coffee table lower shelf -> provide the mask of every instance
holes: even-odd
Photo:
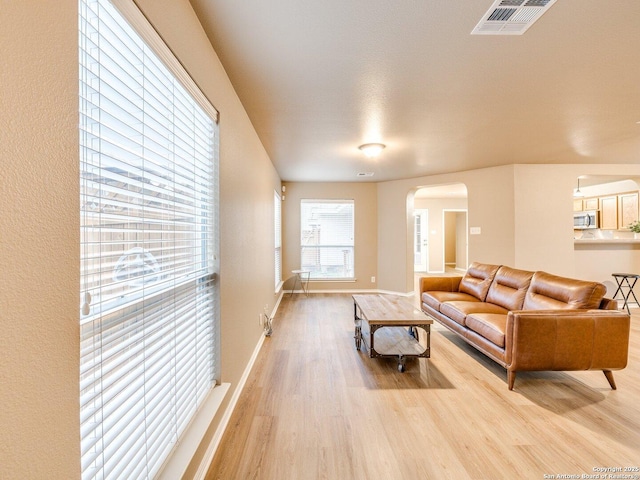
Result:
[[[399,372],[405,372],[406,358],[430,358],[430,326],[434,321],[425,314],[407,303],[404,299],[385,295],[354,295],[355,346],[359,351],[364,346],[370,358],[377,358],[384,357],[397,358]],[[426,346],[419,342],[419,329],[423,330]]]

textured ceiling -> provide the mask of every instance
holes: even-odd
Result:
[[[324,0],[320,2],[241,0],[190,0],[279,174],[284,181],[382,181],[516,163],[638,163],[640,151],[640,80],[640,0],[560,0],[522,36],[478,36],[469,34],[493,0]],[[379,158],[369,161],[356,147],[367,142],[382,142],[388,145]],[[373,177],[357,177],[358,172],[375,172]]]

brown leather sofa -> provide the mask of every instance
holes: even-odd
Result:
[[[477,349],[507,369],[508,387],[512,391],[517,371],[557,371],[602,370],[612,389],[616,389],[612,371],[625,368],[627,363],[630,325],[630,316],[625,312],[617,310],[617,302],[604,297],[607,288],[601,283],[565,278],[540,271],[532,272],[503,266],[472,263],[463,277],[422,277],[420,283],[421,309]]]

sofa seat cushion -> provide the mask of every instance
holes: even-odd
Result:
[[[478,299],[471,295],[464,293],[458,292],[436,291],[431,291],[427,292],[423,292],[421,300],[425,304],[438,311],[440,311],[440,307],[443,302],[456,301],[461,301],[480,302]]]
[[[508,310],[498,305],[484,302],[451,301],[441,304],[440,312],[461,325],[468,326],[465,321],[468,315],[476,313],[507,314]]]
[[[503,348],[505,347],[505,333],[508,314],[484,313],[479,313],[477,314],[471,314],[467,316],[466,321],[467,327],[496,345]]]

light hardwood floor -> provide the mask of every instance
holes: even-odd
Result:
[[[557,475],[593,475],[596,467],[640,467],[640,310],[633,310],[629,366],[614,373],[619,390],[611,391],[603,372],[519,372],[513,392],[508,390],[505,370],[455,337],[436,322],[431,333],[431,359],[410,359],[405,373],[399,373],[393,359],[372,359],[354,348],[353,303],[350,294],[312,294],[283,299],[275,319],[273,336],[266,339],[207,475],[206,479],[364,479],[368,480],[457,479],[528,479],[561,478]]]

